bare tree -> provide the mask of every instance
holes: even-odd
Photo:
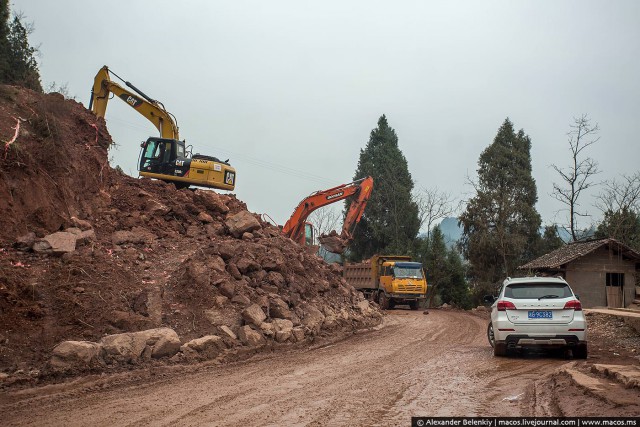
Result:
[[[630,175],[622,174],[620,180],[613,179],[613,180],[604,182],[605,190],[599,194],[595,205],[603,214],[609,211],[613,212],[626,210],[640,212],[640,171]]]
[[[342,202],[328,206],[326,206],[316,210],[309,215],[307,221],[311,223],[314,227],[318,236],[329,234],[333,230],[342,226],[343,216],[341,210],[343,206]]]
[[[632,175],[622,175],[619,181],[615,179],[605,182],[605,189],[598,197],[595,206],[603,213],[603,218],[602,222],[598,227],[597,234],[601,237],[613,237],[633,247],[638,245],[640,238],[640,230],[638,221],[640,212],[640,170]]]
[[[597,183],[593,182],[593,176],[599,173],[598,164],[593,158],[583,156],[583,151],[588,147],[594,144],[600,139],[597,135],[599,131],[599,124],[591,125],[588,115],[584,114],[580,117],[575,119],[567,135],[571,153],[571,165],[567,168],[561,168],[553,164],[551,166],[560,176],[563,181],[559,184],[554,182],[551,196],[566,205],[569,212],[569,228],[573,242],[580,238],[577,231],[577,217],[585,217],[589,215],[578,211],[580,194]]]
[[[427,238],[429,238],[433,224],[437,221],[453,214],[456,209],[455,205],[456,199],[449,193],[441,191],[436,187],[430,188],[425,187],[413,195],[414,199],[418,206],[419,212],[420,227],[426,224],[427,232]]]

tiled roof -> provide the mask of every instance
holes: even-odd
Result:
[[[620,252],[627,257],[640,261],[640,254],[617,240],[610,238],[594,240],[589,241],[569,243],[562,247],[531,261],[519,267],[522,270],[532,270],[539,269],[558,268],[565,264],[590,253],[599,248],[607,245]]]

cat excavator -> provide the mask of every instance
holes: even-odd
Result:
[[[236,181],[236,171],[228,162],[219,160],[218,158],[199,154],[191,155],[190,147],[185,147],[185,141],[180,141],[177,121],[173,115],[167,111],[162,103],[149,97],[130,83],[122,79],[111,70],[111,73],[123,82],[130,90],[111,80],[109,67],[103,66],[95,77],[88,108],[98,117],[104,117],[106,112],[107,104],[112,95],[116,96],[133,108],[151,122],[159,131],[161,137],[151,137],[142,143],[138,167],[139,175],[174,183],[177,188],[185,188],[191,185],[226,190],[234,190]]]
[[[373,188],[373,178],[369,176],[359,180],[322,191],[315,192],[301,201],[282,229],[283,234],[302,245],[313,245],[313,226],[306,221],[309,215],[318,208],[349,198],[354,198],[346,215],[340,236],[334,231],[326,235],[320,236],[319,241],[328,251],[338,254],[343,253],[352,238],[355,227],[361,218]]]

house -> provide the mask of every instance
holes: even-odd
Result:
[[[574,291],[578,295],[583,306],[587,308],[600,306],[617,307],[626,307],[633,303],[636,296],[636,286],[640,278],[640,253],[612,238],[570,243],[519,267],[520,270],[525,270],[540,276],[561,276],[568,282]]]

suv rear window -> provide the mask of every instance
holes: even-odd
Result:
[[[559,283],[538,283],[532,284],[522,283],[509,285],[505,288],[504,297],[514,299],[538,299],[542,297],[549,298],[564,298],[571,297],[572,293],[567,284]]]

